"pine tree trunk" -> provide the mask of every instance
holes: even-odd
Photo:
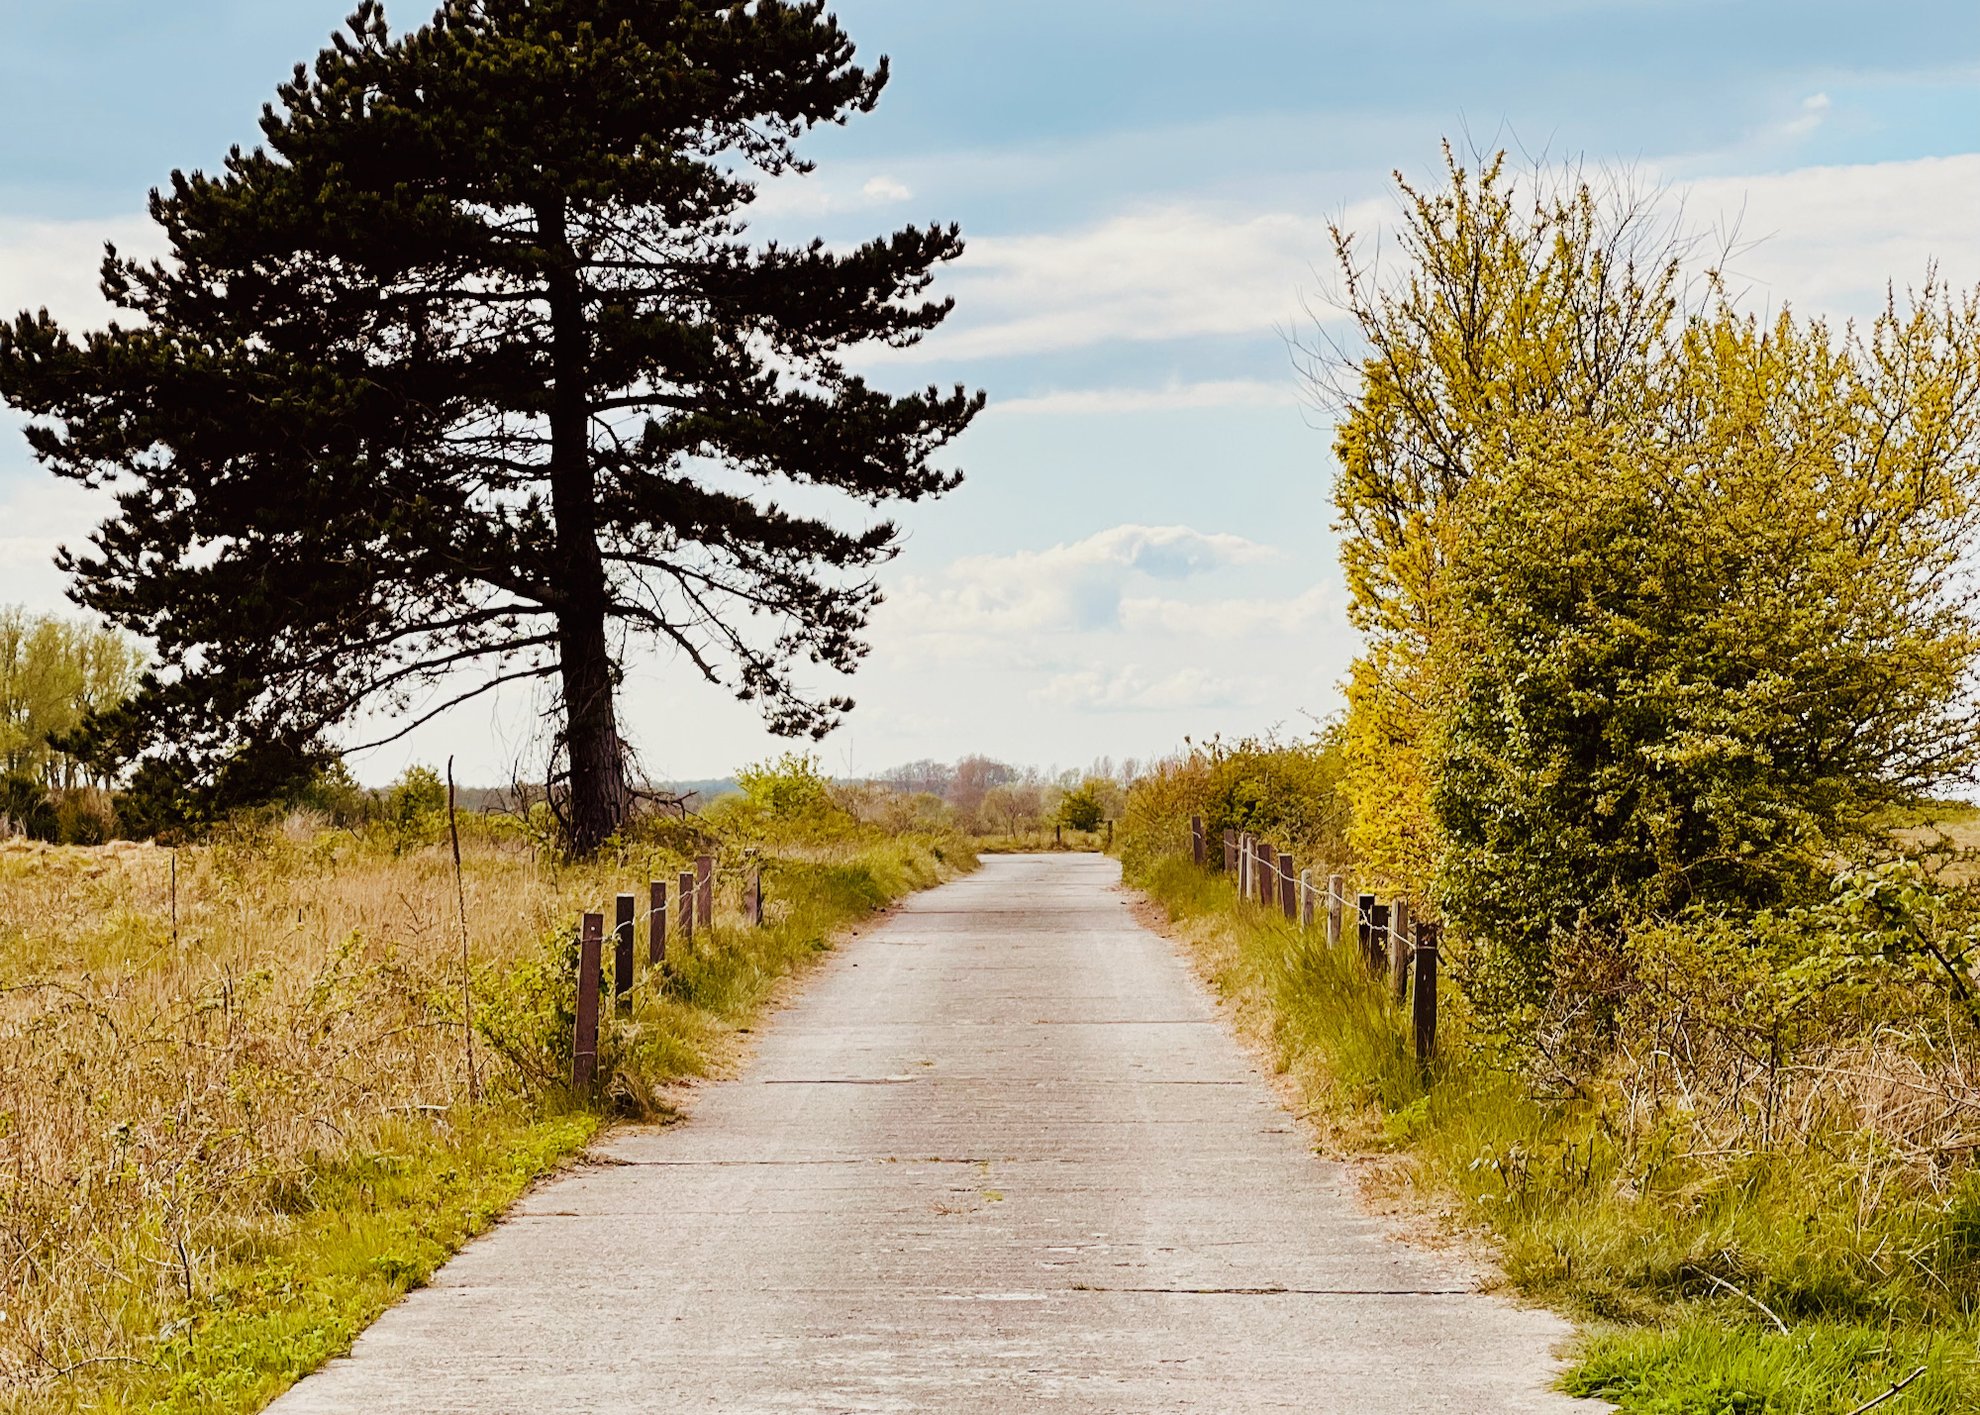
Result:
[[[630,803],[614,700],[615,672],[608,652],[603,610],[589,615],[565,614],[560,621],[561,676],[565,701],[569,780],[568,826],[572,851],[582,858],[596,853],[625,823]]]
[[[550,420],[552,509],[555,516],[560,666],[565,705],[569,780],[568,826],[571,850],[581,858],[594,854],[625,824],[631,801],[615,710],[616,672],[607,641],[607,584],[597,539],[597,509],[590,452],[588,387],[590,339],[576,257],[569,244],[563,200],[555,197],[537,208],[540,233],[550,260],[547,274],[554,382]]]

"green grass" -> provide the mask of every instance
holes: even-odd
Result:
[[[1089,832],[1066,829],[1056,833],[1050,828],[1013,834],[991,835],[976,838],[973,843],[979,854],[1043,853],[1056,852],[1102,853],[1108,848],[1109,834],[1105,829]]]
[[[324,1361],[347,1350],[358,1334],[406,1292],[422,1286],[461,1245],[484,1230],[535,1181],[583,1149],[599,1128],[598,1115],[580,1110],[537,1118],[514,1109],[476,1114],[455,1132],[407,1124],[386,1148],[315,1173],[291,1226],[274,1238],[236,1250],[199,1310],[157,1347],[151,1368],[127,1367],[123,1378],[89,1395],[82,1408],[105,1411],[240,1412],[257,1410]]]
[[[1522,1293],[1560,1308],[1585,1325],[1566,1384],[1578,1394],[1603,1396],[1631,1412],[1845,1415],[1923,1365],[1927,1373],[1877,1409],[1902,1415],[1979,1409],[1980,1182],[1970,1178],[1947,1198],[1905,1190],[1877,1143],[1854,1134],[1822,1131],[1764,1153],[1697,1153],[1696,1135],[1680,1119],[1651,1123],[1600,1084],[1579,1097],[1548,1101],[1462,1045],[1462,1016],[1451,1020],[1451,1051],[1429,1075],[1415,1063],[1402,1014],[1351,948],[1338,950],[1237,898],[1227,884],[1174,857],[1155,862],[1138,882],[1170,913],[1218,986],[1296,1080],[1334,1148],[1388,1153],[1388,1169],[1422,1200],[1493,1234],[1506,1279]],[[1784,1337],[1762,1306],[1791,1328]]]

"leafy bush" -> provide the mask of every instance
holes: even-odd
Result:
[[[1059,805],[1058,822],[1069,829],[1087,832],[1098,830],[1106,819],[1103,805],[1092,783],[1085,783],[1063,795]]]
[[[56,838],[66,844],[87,846],[102,845],[116,838],[119,828],[119,819],[113,798],[109,792],[94,788],[80,787],[51,793],[56,821]]]
[[[1344,790],[1345,765],[1338,729],[1329,729],[1310,741],[1288,744],[1248,738],[1228,745],[1217,739],[1182,756],[1155,763],[1129,789],[1122,817],[1120,846],[1123,863],[1134,873],[1165,853],[1186,853],[1188,819],[1201,814],[1210,840],[1213,862],[1221,858],[1220,834],[1227,829],[1258,834],[1316,867],[1345,863],[1348,810]]]
[[[60,839],[60,827],[53,802],[47,789],[38,779],[24,772],[14,772],[0,778],[0,816],[15,830],[36,840],[53,841]]]
[[[436,771],[424,766],[412,766],[384,793],[380,821],[396,855],[437,842],[447,831],[448,794],[446,785]]]

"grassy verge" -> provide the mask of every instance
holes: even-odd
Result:
[[[1065,852],[1092,853],[1104,852],[1108,848],[1111,837],[1105,829],[1090,832],[1066,829],[1056,833],[1050,828],[1032,831],[977,837],[972,841],[979,854],[1039,853]]]
[[[175,899],[170,854],[150,848],[0,852],[0,1342],[0,1411],[251,1412],[350,1343],[376,1316],[616,1117],[666,1117],[668,1082],[720,1071],[778,982],[822,955],[840,929],[969,863],[954,841],[857,831],[770,857],[768,927],[746,930],[731,909],[663,974],[643,974],[631,1013],[609,1021],[597,1093],[572,1094],[568,1074],[573,919],[681,863],[662,854],[566,868],[499,837],[471,841],[465,866],[476,1051],[469,1081],[458,908],[448,854],[436,846],[386,849],[345,836],[247,838],[179,853]]]
[[[1426,1078],[1410,1054],[1403,1016],[1358,958],[1237,899],[1229,886],[1170,855],[1149,863],[1136,881],[1167,911],[1208,975],[1297,1085],[1336,1152],[1388,1154],[1385,1171],[1456,1224],[1490,1231],[1508,1282],[1523,1294],[1559,1307],[1584,1324],[1566,1388],[1660,1415],[1845,1415],[1923,1370],[1877,1410],[1917,1415],[1980,1409],[1980,1374],[1973,1363],[1980,1307],[1980,1184],[1969,1179],[1948,1198],[1905,1181],[1918,1157],[1898,1155],[1879,1137],[1827,1128],[1767,1148],[1712,1152],[1684,1108],[1650,1111],[1616,1088],[1546,1099],[1466,1050],[1461,1016],[1449,1023],[1450,1055]]]

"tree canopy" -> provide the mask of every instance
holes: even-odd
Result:
[[[103,626],[47,614],[30,614],[17,607],[0,607],[0,776],[28,778],[42,787],[74,788],[89,777],[84,765],[65,749],[88,715],[115,707],[133,691],[143,668],[143,656],[125,636]]]
[[[1378,281],[1340,243],[1349,301],[1367,345],[1342,381],[1337,494],[1356,615],[1368,641],[1352,681],[1347,731],[1356,843],[1391,888],[1437,900],[1481,945],[1497,979],[1474,978],[1477,1000],[1530,998],[1552,985],[1557,946],[1697,909],[1756,910],[1816,896],[1837,853],[1874,836],[1887,810],[1963,779],[1980,757],[1980,715],[1972,691],[1980,633],[1969,563],[1980,505],[1980,299],[1927,282],[1863,327],[1746,314],[1684,236],[1626,193],[1574,182],[1521,191],[1498,159],[1404,200],[1402,275]]]
[[[561,705],[553,780],[576,848],[595,849],[631,809],[630,770],[615,703],[627,642],[654,641],[761,708],[777,732],[822,735],[852,704],[807,690],[800,669],[853,670],[878,592],[871,571],[898,547],[893,522],[784,509],[778,497],[818,488],[857,508],[941,495],[960,479],[932,461],[983,405],[961,388],[894,397],[847,370],[849,348],[915,343],[950,310],[926,295],[933,271],[963,249],[955,227],[908,228],[850,249],[753,241],[745,218],[760,179],[808,171],[795,146],[806,131],[872,109],[888,69],[858,67],[851,42],[818,3],[657,0],[451,0],[422,28],[394,34],[376,0],[366,0],[311,68],[299,67],[262,117],[263,146],[231,152],[218,175],[176,173],[150,206],[171,247],[162,263],[106,257],[104,291],[139,321],[79,338],[33,314],[0,332],[0,394],[33,416],[32,447],[57,474],[115,489],[118,509],[86,551],[64,556],[79,600],[155,643],[158,663],[128,706],[97,724],[100,747],[215,798],[313,768],[329,729],[368,706],[423,717],[508,682],[549,679]]]

